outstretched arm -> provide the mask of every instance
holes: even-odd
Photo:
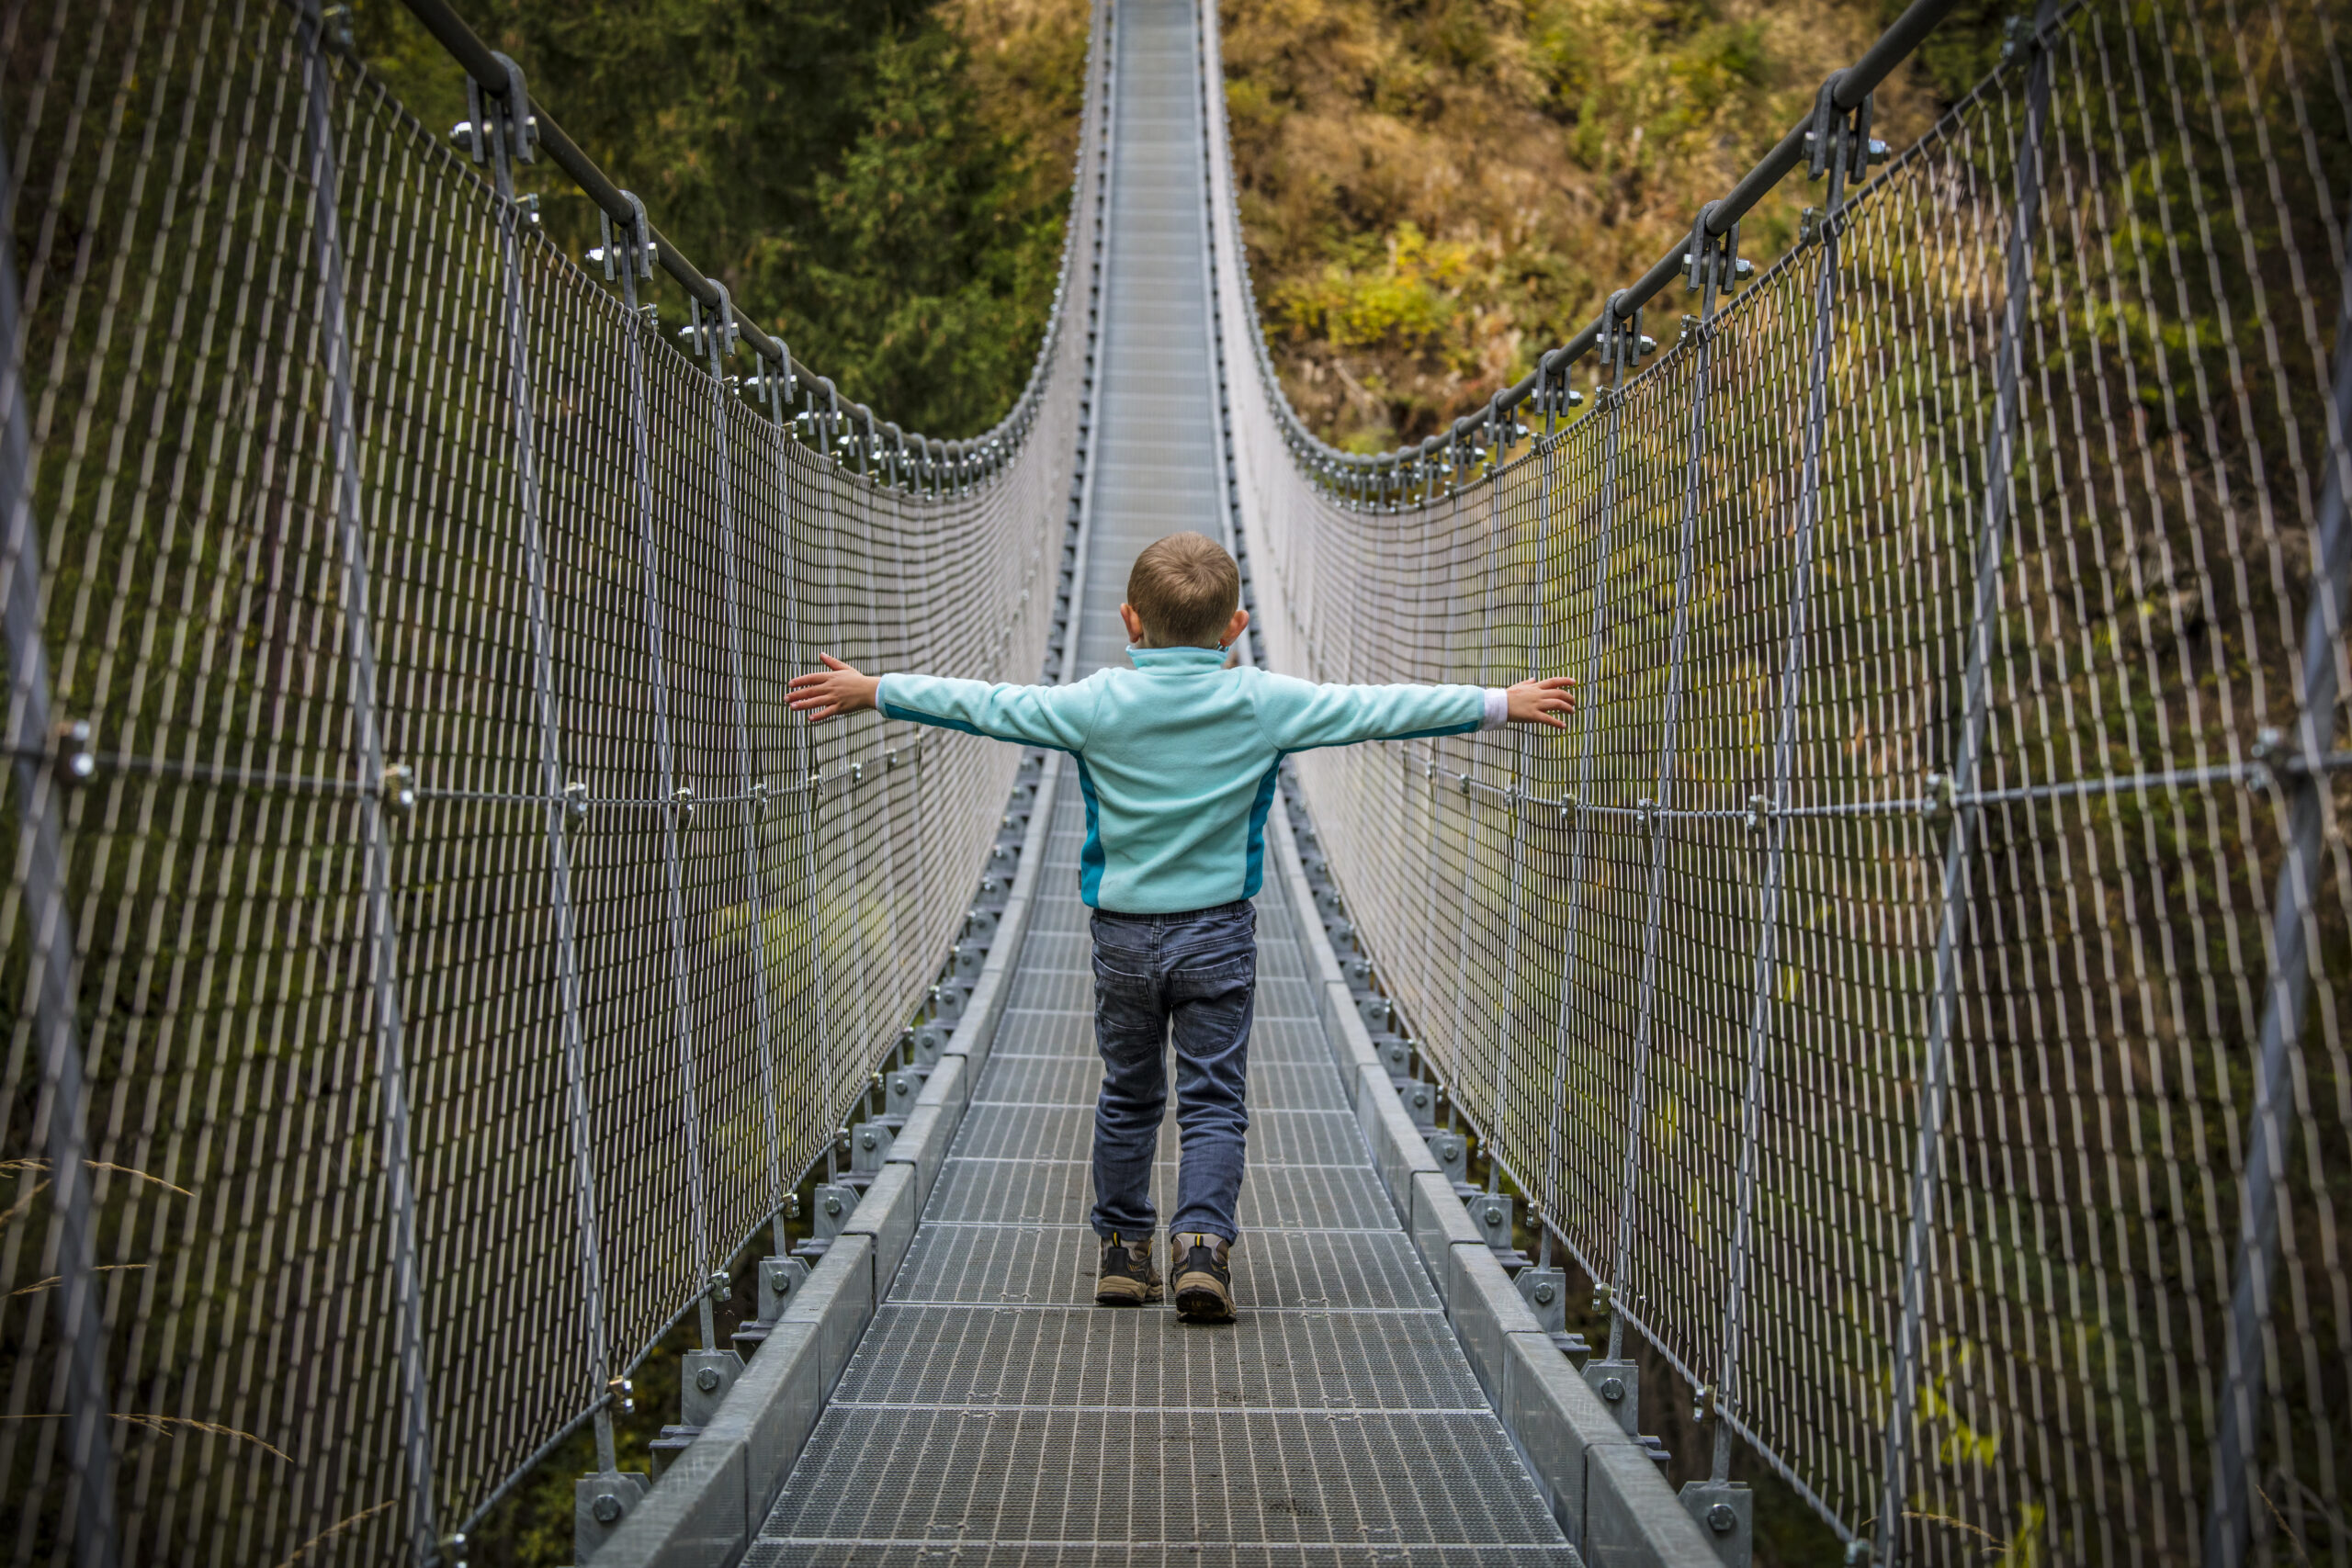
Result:
[[[1555,728],[1566,728],[1558,714],[1574,710],[1573,682],[1566,678],[1526,682],[1510,688],[1401,683],[1379,685],[1319,684],[1280,676],[1267,676],[1261,689],[1260,716],[1269,739],[1284,752],[1385,739],[1407,739],[1466,733],[1512,723],[1542,723]]]
[[[1084,718],[1091,714],[1093,694],[1088,686],[1036,686],[899,673],[869,677],[829,655],[821,655],[827,670],[797,676],[788,684],[790,706],[816,722],[868,708],[877,709],[886,716],[1020,743],[1074,750],[1084,740]]]

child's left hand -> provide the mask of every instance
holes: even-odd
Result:
[[[1556,716],[1576,711],[1575,680],[1569,676],[1521,682],[1508,688],[1509,723],[1541,723],[1558,729],[1566,729],[1565,720]]]
[[[830,654],[819,655],[827,670],[801,674],[791,679],[787,686],[789,706],[793,711],[806,713],[812,723],[876,706],[879,678],[864,674]]]

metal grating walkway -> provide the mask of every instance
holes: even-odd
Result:
[[[1240,1320],[1213,1328],[1182,1325],[1169,1308],[1096,1309],[1088,1156],[1096,1083],[1086,912],[1076,895],[1083,807],[1069,788],[1056,804],[1037,898],[995,1045],[906,1260],[746,1560],[761,1568],[848,1562],[1219,1564],[1569,1562],[1575,1560],[1473,1376],[1426,1272],[1379,1183],[1314,1011],[1294,913],[1272,886],[1260,904],[1261,983],[1251,1055],[1251,1146],[1234,1269]],[[1121,7],[1102,423],[1078,650],[1080,673],[1122,656],[1116,607],[1135,550],[1171,530],[1215,531],[1217,508],[1193,29],[1189,5],[1153,0]],[[1177,1137],[1171,1103],[1154,1196],[1170,1207]]]
[[[1228,1326],[1184,1326],[1168,1308],[1094,1308],[1087,1151],[1095,1080],[1083,908],[1075,893],[1083,808],[1070,791],[1057,800],[1039,898],[996,1044],[904,1265],[746,1561],[762,1567],[843,1562],[1304,1564],[1396,1561],[1439,1563],[1574,1561],[1474,1379],[1425,1271],[1381,1189],[1309,1005],[1297,927],[1278,896],[1261,899],[1261,1010],[1252,1043],[1251,1167],[1243,1190],[1235,1271],[1243,1315]],[[1165,1125],[1155,1195],[1173,1193],[1175,1122]]]

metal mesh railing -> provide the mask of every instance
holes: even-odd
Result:
[[[1419,450],[1354,463],[1306,440],[1264,367],[1225,167],[1214,175],[1222,323],[1231,383],[1240,504],[1272,664],[1324,681],[1481,681],[1575,674],[1583,705],[1570,729],[1319,752],[1298,762],[1349,919],[1449,1096],[1612,1310],[1702,1390],[1717,1434],[1735,1430],[1808,1494],[1841,1533],[1911,1561],[2347,1562],[2352,1280],[2338,1232],[2352,1178],[2352,1081],[2341,1032],[2352,924],[2338,730],[2352,372],[2346,282],[2352,121],[2342,17],[2324,6],[2165,1],[2045,12],[1984,85],[1882,172],[1836,169],[1811,235],[1743,289],[1707,288],[1679,341],[1645,366],[1627,301],[1574,347],[1598,346],[1603,385],[1580,411],[1565,407],[1566,356],[1548,356],[1531,396]]]
[[[858,719],[812,735],[786,711],[784,680],[828,649],[862,665],[1034,680],[1046,660],[1070,509],[1088,333],[1056,322],[1014,414],[981,442],[927,443],[841,409],[824,384],[697,293],[684,352],[651,310],[650,225],[620,230],[601,278],[553,249],[509,192],[507,143],[471,164],[413,120],[294,6],[2,7],[0,479],[11,684],[6,877],[6,1213],[0,1213],[0,1533],[14,1562],[424,1562],[547,1441],[581,1422],[781,1206],[920,1004],[960,929],[1020,759],[986,740]],[[1086,246],[1070,244],[1062,294],[1086,288]]]

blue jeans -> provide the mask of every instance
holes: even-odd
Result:
[[[1245,1160],[1247,1048],[1252,1023],[1257,958],[1254,906],[1238,901],[1200,911],[1141,917],[1098,910],[1092,919],[1097,1040],[1105,1068],[1097,1107],[1092,1167],[1096,1198],[1091,1222],[1099,1235],[1148,1237],[1156,1226],[1149,1183],[1168,1090],[1164,1054],[1172,1025],[1182,1157],[1171,1234],[1203,1232],[1238,1240],[1235,1214]]]

